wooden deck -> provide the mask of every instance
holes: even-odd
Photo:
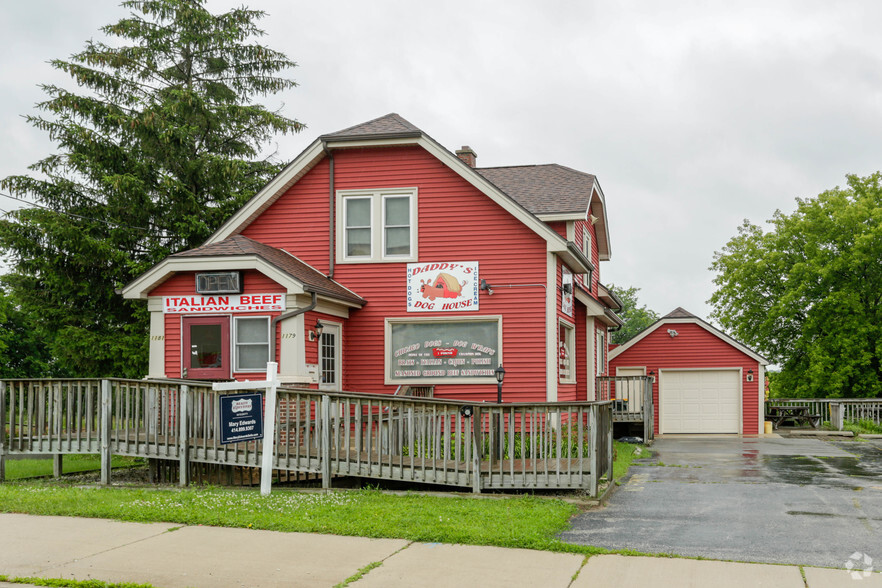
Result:
[[[612,458],[611,429],[613,417],[612,402],[598,402],[470,405],[438,399],[280,389],[276,408],[273,469],[319,474],[325,487],[330,487],[334,476],[350,476],[470,488],[476,492],[489,489],[581,489],[596,495],[601,478],[611,476]],[[202,383],[117,380],[13,380],[0,383],[0,481],[5,455],[59,455],[75,453],[102,454],[102,480],[109,484],[111,454],[179,461],[183,485],[189,462],[258,467],[263,449],[262,440],[223,445],[219,440],[219,393]]]

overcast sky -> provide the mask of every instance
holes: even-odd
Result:
[[[613,259],[600,267],[603,282],[641,288],[640,301],[662,315],[679,306],[707,318],[713,275],[707,268],[744,219],[763,224],[776,210],[793,211],[796,197],[810,197],[843,183],[847,173],[866,175],[882,168],[882,2],[869,1],[583,2],[505,0],[498,2],[335,1],[251,0],[246,6],[266,11],[264,43],[299,63],[290,74],[300,87],[265,101],[309,126],[302,134],[277,140],[280,158],[290,160],[319,135],[396,111],[452,151],[467,143],[478,153],[478,166],[555,163],[596,174],[606,196]],[[46,63],[78,52],[88,38],[101,38],[98,28],[127,14],[114,0],[30,0],[0,4],[0,133],[0,177],[27,172],[25,167],[52,152],[51,142],[22,119],[44,95],[36,85],[48,82],[76,87]],[[208,8],[217,13],[243,2],[209,0]],[[0,196],[0,209],[10,210],[18,205]]]

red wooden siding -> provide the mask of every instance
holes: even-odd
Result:
[[[379,149],[356,149],[335,151],[335,189],[341,190],[418,187],[418,261],[479,261],[480,276],[493,285],[545,283],[546,277],[546,242],[420,147],[394,147]],[[458,316],[503,315],[503,362],[507,369],[503,392],[507,401],[545,400],[545,289],[541,286],[518,288],[496,288],[492,296],[480,293],[480,311],[459,313],[406,313],[406,263],[381,263],[377,264],[336,264],[333,277],[368,301],[364,308],[352,311],[344,326],[343,388],[360,392],[393,393],[396,385],[384,386],[384,357],[385,317],[427,318],[435,315],[453,319]],[[248,237],[288,251],[325,273],[329,268],[329,223],[328,164],[323,160],[242,232]],[[479,400],[495,395],[495,385],[437,385],[435,395]]]
[[[615,358],[610,363],[610,374],[615,375],[615,367],[646,367],[646,374],[654,370],[656,377],[653,392],[655,406],[654,429],[659,432],[659,400],[658,379],[659,369],[694,368],[742,368],[742,434],[757,434],[759,426],[759,365],[757,361],[700,326],[692,323],[663,323],[651,333]],[[754,373],[754,382],[746,382],[747,372],[752,369]],[[673,338],[666,332],[669,328],[678,331],[678,336]]]
[[[173,378],[181,378],[181,315],[175,314],[165,314],[164,318],[165,328],[165,357],[164,364],[166,377]],[[176,275],[159,285],[150,292],[148,296],[176,296],[195,295],[195,272],[187,272]],[[285,288],[256,270],[245,270],[242,275],[243,285],[243,294],[266,293],[285,293]],[[234,313],[227,315],[205,315],[207,316],[266,316],[275,317],[281,313]],[[233,373],[234,379],[255,379],[255,372]],[[277,325],[275,358],[279,357],[280,337],[280,325]]]
[[[575,303],[575,319],[577,327],[575,337],[576,356],[575,361],[577,382],[576,383],[576,395],[574,399],[578,401],[582,401],[587,400],[589,385],[593,388],[593,381],[589,384],[588,380],[587,333],[586,325],[587,315],[586,307],[581,303],[577,301]]]

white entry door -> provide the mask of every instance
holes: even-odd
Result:
[[[739,433],[741,420],[740,383],[740,370],[661,370],[659,383],[660,433]]]

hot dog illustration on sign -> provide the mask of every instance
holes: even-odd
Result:
[[[444,262],[435,262],[412,263],[407,265],[407,312],[448,312],[477,311],[479,307],[479,290],[477,286],[479,282],[478,262]]]
[[[443,272],[438,274],[435,280],[431,283],[427,280],[421,280],[420,291],[423,297],[432,301],[438,298],[457,298],[461,296],[462,290],[469,281],[465,280],[460,284],[454,277],[449,274]]]

